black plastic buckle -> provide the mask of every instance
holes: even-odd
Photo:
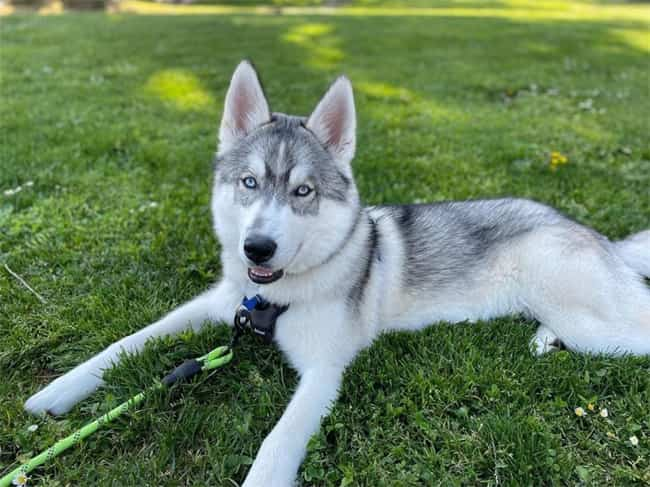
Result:
[[[271,343],[274,335],[277,318],[288,309],[288,305],[280,306],[270,303],[259,296],[259,295],[254,298],[255,301],[245,298],[235,314],[234,321],[234,326],[238,335],[250,329],[255,334],[261,337],[267,344]]]

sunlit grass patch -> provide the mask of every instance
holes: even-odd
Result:
[[[613,33],[620,38],[626,43],[633,47],[643,51],[650,52],[650,29],[631,29],[614,29]],[[648,20],[650,20],[649,16]]]
[[[282,38],[286,41],[296,45],[306,50],[308,54],[307,62],[315,68],[326,69],[331,69],[344,59],[344,53],[340,47],[341,42],[339,38],[333,34],[334,29],[331,24],[319,23],[306,23],[304,24],[299,24],[291,28]]]
[[[359,91],[369,96],[379,99],[396,99],[405,102],[413,101],[415,97],[413,93],[404,87],[398,87],[385,83],[364,81],[362,80],[355,83],[355,88]]]
[[[276,15],[280,12],[285,15],[324,15],[362,17],[368,16],[389,17],[477,17],[512,19],[534,21],[577,21],[602,19],[635,21],[641,19],[647,20],[650,16],[650,8],[642,4],[601,4],[590,2],[568,1],[539,2],[532,0],[514,0],[507,2],[444,2],[441,7],[435,1],[427,2],[418,2],[417,8],[413,8],[413,3],[408,1],[388,2],[379,2],[367,5],[355,3],[337,8],[325,6],[280,6],[276,5],[242,6],[234,4],[228,5],[183,5],[164,3],[147,2],[139,0],[121,0],[120,9],[127,12],[143,14],[164,14],[168,15],[243,14]]]
[[[183,110],[199,110],[207,108],[214,105],[215,101],[211,95],[203,88],[199,79],[194,75],[188,71],[177,69],[169,69],[157,72],[150,77],[145,86],[146,92],[157,97],[161,100],[170,103],[177,108]]]

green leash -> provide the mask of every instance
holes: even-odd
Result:
[[[82,441],[103,426],[132,409],[143,401],[149,393],[168,387],[181,380],[190,378],[200,372],[218,368],[230,362],[233,357],[232,346],[235,340],[228,346],[222,346],[215,349],[203,356],[196,359],[187,360],[159,382],[136,395],[98,418],[94,421],[85,425],[67,437],[60,440],[46,450],[14,470],[0,478],[0,487],[9,487],[13,485],[24,486],[27,482],[27,474],[39,466],[50,461],[66,450]]]

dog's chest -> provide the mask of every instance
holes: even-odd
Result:
[[[293,304],[277,320],[274,338],[278,346],[285,354],[293,367],[301,373],[317,365],[327,364],[334,365],[347,364],[360,348],[365,346],[365,334],[361,325],[350,321],[344,301],[334,301],[303,304]]]

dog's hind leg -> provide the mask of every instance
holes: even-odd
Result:
[[[556,229],[534,236],[525,243],[521,255],[523,265],[522,282],[523,298],[530,311],[541,323],[542,327],[539,337],[545,339],[549,331],[570,349],[583,352],[596,353],[645,355],[650,353],[650,291],[639,276],[618,254],[616,245],[587,229],[579,228]]]
[[[600,353],[614,355],[630,354],[635,355],[650,355],[650,333],[647,326],[637,326],[633,324],[611,320],[603,319],[598,315],[583,309],[573,309],[561,315],[549,316],[543,319],[543,324],[539,327],[558,330],[557,339],[548,346],[547,337],[540,339],[538,332],[532,342],[538,347],[535,351],[538,355],[558,349],[555,344],[563,345],[572,350],[585,353]],[[537,344],[541,341],[541,347]]]
[[[181,306],[158,321],[139,331],[118,341],[90,359],[71,370],[28,399],[24,409],[33,414],[48,413],[56,415],[64,414],[76,404],[87,397],[103,384],[103,371],[118,363],[122,354],[139,352],[150,338],[176,334],[189,328],[198,329],[208,320],[217,321],[232,319],[229,313],[234,310],[242,296],[225,280],[218,286],[204,293],[193,300]]]
[[[650,277],[650,230],[646,230],[632,235],[625,239],[614,244],[619,254],[626,264],[637,272],[646,277]]]

